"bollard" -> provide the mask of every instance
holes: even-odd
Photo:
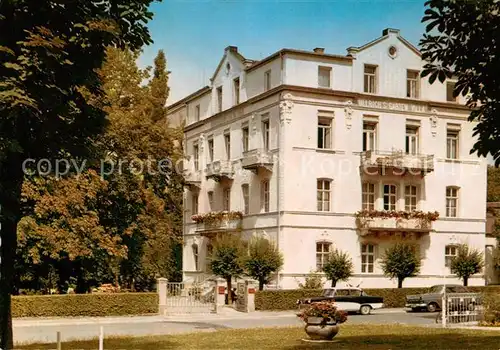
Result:
[[[99,350],[104,350],[103,343],[104,337],[103,326],[100,327],[99,344]]]
[[[62,349],[61,340],[61,333],[59,330],[57,333],[57,350],[61,350]]]

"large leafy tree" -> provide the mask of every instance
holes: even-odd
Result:
[[[412,244],[403,242],[398,242],[384,251],[381,261],[381,266],[385,275],[392,279],[397,279],[398,288],[402,288],[403,281],[407,278],[416,276],[420,272],[421,260],[416,246]]]
[[[467,106],[473,109],[469,117],[469,121],[478,121],[473,133],[479,137],[471,152],[477,152],[478,156],[485,156],[489,153],[494,157],[496,166],[500,165],[500,119],[498,115],[500,111],[500,60],[500,47],[497,42],[500,35],[500,2],[495,0],[458,1],[453,0],[430,0],[425,3],[426,9],[422,22],[427,23],[426,33],[420,43],[422,54],[422,58],[428,61],[422,73],[422,77],[428,76],[431,84],[438,80],[442,82],[455,75],[457,81],[454,91],[455,96],[461,95],[466,96]]]
[[[247,274],[259,282],[259,290],[263,290],[264,285],[269,282],[271,275],[279,271],[283,265],[283,256],[275,245],[264,237],[254,237],[249,244],[249,253],[244,264]]]
[[[352,260],[347,252],[344,252],[337,249],[330,253],[327,260],[323,266],[322,270],[325,274],[332,282],[331,286],[335,288],[338,281],[345,281],[351,277],[354,271]]]
[[[232,278],[236,278],[240,276],[244,273],[244,263],[247,254],[244,243],[238,234],[219,233],[214,239],[212,252],[210,258],[210,268],[213,274],[225,279],[227,284],[228,296],[229,305],[232,303],[232,296],[231,292],[232,288]]]
[[[482,271],[484,264],[483,254],[478,250],[469,248],[469,246],[465,244],[461,244],[458,248],[457,255],[451,260],[450,271],[456,275],[463,280],[464,287],[468,285],[468,279],[473,275],[478,273]]]
[[[101,94],[101,83],[96,70],[102,66],[107,46],[129,47],[134,50],[152,42],[146,24],[154,15],[147,9],[153,0],[111,0],[97,1],[77,0],[63,3],[55,0],[3,0],[0,4],[0,88],[0,198],[2,231],[0,297],[0,349],[11,349],[13,345],[10,306],[10,294],[12,290],[12,271],[16,249],[16,230],[20,215],[20,202],[23,179],[23,162],[28,158],[34,159],[68,157],[85,157],[91,151],[95,135],[100,133],[105,124],[105,115],[100,107],[91,105],[85,97],[85,93]]]

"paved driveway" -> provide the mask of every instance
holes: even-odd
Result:
[[[294,326],[303,326],[302,321],[297,318],[293,312],[257,312],[248,314],[236,313],[231,313],[223,315],[200,315],[159,317],[161,316],[99,318],[59,319],[48,319],[14,320],[14,336],[17,343],[48,342],[55,342],[58,330],[63,340],[78,339],[89,339],[98,337],[101,325],[103,327],[105,336],[140,336],[174,334],[190,332],[213,331],[220,329],[237,328],[248,328]],[[351,315],[347,323],[361,323],[382,324],[399,323],[417,325],[434,325],[435,314],[423,313],[407,313],[400,309],[393,309],[389,310],[376,310],[370,315],[365,316],[359,315]]]

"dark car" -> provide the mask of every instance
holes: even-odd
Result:
[[[383,298],[381,297],[367,295],[361,288],[328,288],[323,290],[322,296],[300,299],[296,301],[299,306],[317,302],[330,301],[334,302],[341,309],[348,312],[358,312],[363,315],[369,315],[372,309],[378,309],[383,307]]]
[[[406,298],[405,308],[407,312],[414,311],[426,310],[429,312],[434,312],[442,309],[442,299],[445,286],[446,286],[446,294],[461,293],[472,293],[465,287],[460,285],[448,284],[447,285],[436,285],[431,287],[428,293],[413,295],[407,295]],[[459,305],[453,305],[453,307],[460,308],[466,308],[470,310],[474,310],[475,306],[480,304],[480,299],[477,297],[472,295],[470,296],[465,296],[459,300]]]

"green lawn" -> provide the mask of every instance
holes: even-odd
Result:
[[[418,349],[482,349],[500,349],[500,331],[460,330],[445,330],[437,328],[415,327],[395,325],[342,325],[339,333],[335,338],[338,342],[331,344],[314,344],[302,342],[301,339],[307,337],[302,328],[270,328],[235,330],[227,330],[179,335],[136,338],[121,338],[105,339],[104,346],[105,350],[118,349],[136,350],[163,349],[270,349],[351,349],[360,350],[367,349],[388,350],[403,349],[407,350]],[[98,340],[63,343],[62,349],[98,349]],[[15,347],[17,349],[56,349],[55,344],[35,344]]]

